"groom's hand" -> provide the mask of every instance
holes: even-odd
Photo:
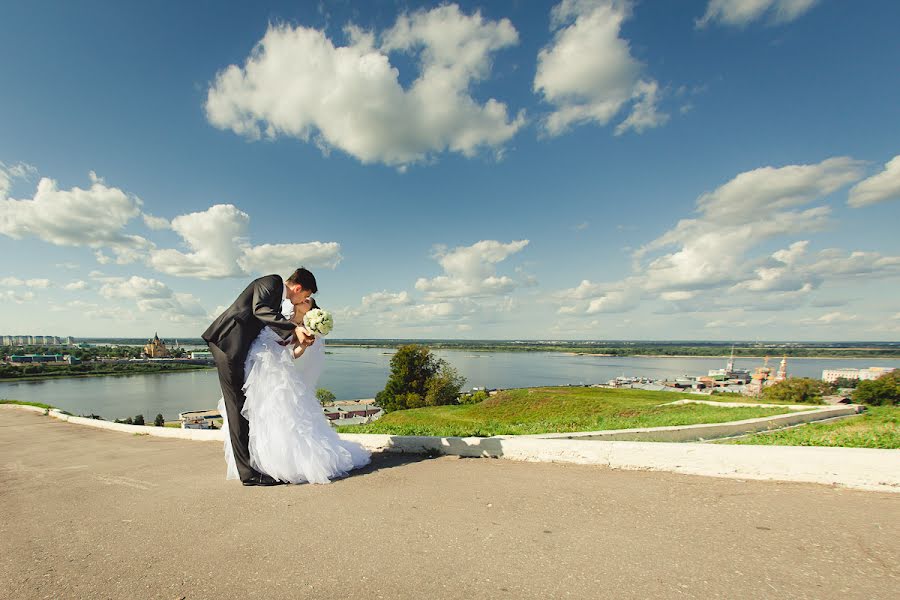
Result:
[[[280,340],[279,339],[278,344],[283,346],[287,346],[296,344],[297,340],[296,333],[294,332],[288,340]]]

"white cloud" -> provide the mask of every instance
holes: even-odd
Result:
[[[379,311],[388,310],[393,307],[411,305],[413,301],[408,292],[404,291],[395,293],[386,290],[379,292],[374,292],[363,297],[361,303],[366,310],[373,311]]]
[[[21,292],[14,290],[0,290],[0,300],[4,300],[13,302],[17,304],[23,304],[34,300],[35,294],[30,291]]]
[[[192,213],[175,217],[171,222],[172,229],[181,236],[191,252],[186,253],[173,249],[164,249],[152,251],[149,263],[160,272],[182,277],[217,278],[243,275],[244,271],[237,262],[242,255],[242,248],[248,245],[246,239],[250,216],[232,205],[214,205],[205,211]]]
[[[30,165],[21,162],[11,165],[0,162],[0,201],[4,200],[7,198],[12,186],[13,181],[20,179],[27,179],[36,174],[37,172],[36,168]]]
[[[801,16],[814,6],[819,0],[709,0],[705,14],[696,22],[697,28],[702,28],[711,23],[717,23],[733,26],[744,26],[768,14],[773,23],[786,23],[794,20]]]
[[[646,265],[647,289],[700,289],[743,280],[746,253],[766,239],[783,235],[820,230],[827,224],[830,210],[826,205],[800,210],[787,210],[799,207],[851,183],[860,177],[860,163],[844,156],[810,165],[791,165],[779,168],[766,167],[742,173],[712,192],[701,195],[697,200],[698,218],[681,220],[675,228],[635,251],[635,259],[639,262],[646,256],[673,246],[677,249],[654,258]]]
[[[59,189],[57,182],[48,178],[41,178],[33,198],[20,200],[8,198],[0,193],[0,233],[16,239],[33,236],[58,246],[86,246],[97,248],[106,246],[124,251],[131,249],[147,249],[150,245],[148,241],[138,236],[124,234],[123,230],[127,223],[140,214],[140,199],[117,188],[107,186],[103,180],[91,171],[91,186],[87,189],[75,187],[67,190]]]
[[[102,286],[99,291],[102,296],[109,299],[123,299],[134,300],[168,298],[173,296],[172,290],[165,284],[155,279],[133,276],[127,279],[115,278]]]
[[[584,280],[576,287],[556,294],[561,314],[582,315],[631,310],[645,300],[666,302],[661,313],[713,311],[745,305],[750,309],[771,310],[794,308],[808,301],[812,292],[824,282],[864,275],[889,276],[900,273],[900,258],[869,252],[829,250],[809,255],[808,240],[799,240],[767,256],[757,257],[751,252],[766,240],[819,231],[829,223],[830,208],[826,205],[806,206],[861,178],[861,162],[840,156],[817,164],[762,168],[742,173],[713,191],[701,195],[696,201],[697,217],[682,220],[673,228],[633,252],[633,274],[617,282],[599,284]]]
[[[26,287],[43,289],[49,287],[51,283],[49,279],[39,278],[24,280],[14,277],[5,277],[0,280],[0,286],[5,287]]]
[[[169,221],[165,218],[157,217],[147,213],[143,213],[142,216],[144,222],[147,227],[153,230],[169,229],[171,226]]]
[[[231,65],[219,72],[209,90],[205,107],[209,123],[252,139],[286,136],[314,142],[324,150],[337,148],[364,162],[401,166],[423,161],[444,150],[471,156],[483,147],[499,151],[524,123],[524,113],[510,119],[506,105],[492,98],[481,104],[472,95],[471,86],[489,76],[493,52],[519,43],[517,31],[507,19],[492,21],[484,19],[479,12],[466,16],[455,3],[399,16],[392,28],[382,33],[380,47],[375,34],[350,25],[345,28],[350,43],[339,47],[321,31],[301,26],[271,25],[242,66]],[[399,82],[399,71],[390,61],[390,52],[402,52],[419,61],[418,78],[405,90]]]
[[[533,87],[555,109],[543,122],[544,131],[551,136],[562,134],[574,125],[591,122],[606,126],[627,104],[632,103],[632,111],[615,129],[616,136],[632,128],[638,132],[664,124],[669,117],[657,109],[659,91],[657,82],[644,75],[644,65],[632,56],[629,42],[620,36],[622,23],[630,16],[631,3],[625,0],[562,0],[551,12],[551,24],[555,34],[551,44],[540,51]]]
[[[242,276],[252,273],[279,272],[285,274],[290,273],[299,266],[334,268],[341,261],[340,244],[333,242],[309,242],[305,243],[250,245],[248,238],[249,215],[230,204],[213,206],[205,211],[178,216],[171,221],[171,228],[181,236],[190,251],[184,252],[174,249],[159,249],[151,252],[149,264],[158,271],[180,277],[196,277],[204,279]]]
[[[289,274],[302,265],[309,267],[321,267],[334,269],[341,260],[340,244],[333,242],[326,243],[316,241],[307,243],[285,244],[266,244],[244,248],[244,254],[237,260],[241,267],[248,273],[278,273]]]
[[[416,289],[425,293],[429,300],[452,298],[499,296],[510,292],[520,284],[507,276],[497,276],[496,265],[528,245],[528,240],[513,241],[506,244],[493,240],[482,240],[470,246],[457,247],[452,250],[439,248],[434,256],[443,268],[445,274],[431,279],[419,278],[415,285]]]
[[[802,323],[816,325],[834,325],[858,320],[858,315],[849,315],[839,311],[835,311],[816,317],[805,318],[801,320]]]
[[[658,84],[654,81],[642,81],[636,82],[632,96],[635,102],[630,115],[615,128],[615,135],[620,135],[632,129],[637,133],[641,133],[647,129],[653,128],[665,124],[670,116],[659,111],[657,106],[659,98]]]
[[[84,290],[88,288],[88,283],[82,280],[79,280],[68,283],[64,287],[65,290],[70,291]]]
[[[847,157],[834,157],[812,165],[790,165],[783,167],[763,167],[742,173],[712,192],[701,195],[697,202],[698,209],[705,219],[721,224],[738,219],[761,219],[759,213],[800,206],[858,180],[862,175],[863,162]]]
[[[100,295],[110,300],[127,300],[141,312],[160,312],[164,318],[177,322],[191,321],[206,317],[208,313],[194,296],[190,294],[175,292],[164,283],[156,279],[133,276],[129,278],[107,278],[107,282],[99,290]]]
[[[848,205],[857,208],[881,202],[900,199],[900,154],[887,162],[883,171],[858,183],[850,189]]]

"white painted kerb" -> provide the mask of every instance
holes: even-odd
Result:
[[[699,444],[685,443],[605,441],[517,436],[478,438],[379,435],[371,434],[341,434],[342,438],[358,442],[373,451],[446,454],[467,457],[490,457],[533,462],[557,462],[598,465],[613,469],[666,471],[686,474],[746,479],[806,482],[838,485],[858,489],[900,493],[900,450],[844,448]],[[139,435],[222,442],[225,434],[220,430],[198,430],[128,425],[66,415],[56,410],[50,410],[51,416],[73,423]],[[45,409],[16,405],[6,405],[46,414]]]

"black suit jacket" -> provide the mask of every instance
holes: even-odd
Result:
[[[243,361],[248,353],[250,346],[263,328],[267,326],[271,328],[285,340],[290,339],[296,326],[293,322],[285,319],[281,312],[284,284],[281,277],[277,275],[267,275],[253,281],[223,313],[212,323],[202,336],[205,341],[215,345],[232,361]]]

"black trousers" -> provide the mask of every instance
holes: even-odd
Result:
[[[246,481],[257,474],[256,470],[251,467],[249,449],[249,423],[241,413],[246,398],[242,388],[244,384],[244,360],[236,361],[231,359],[213,343],[208,343],[209,347],[214,359],[217,368],[225,405],[231,442],[237,469],[241,480]]]

